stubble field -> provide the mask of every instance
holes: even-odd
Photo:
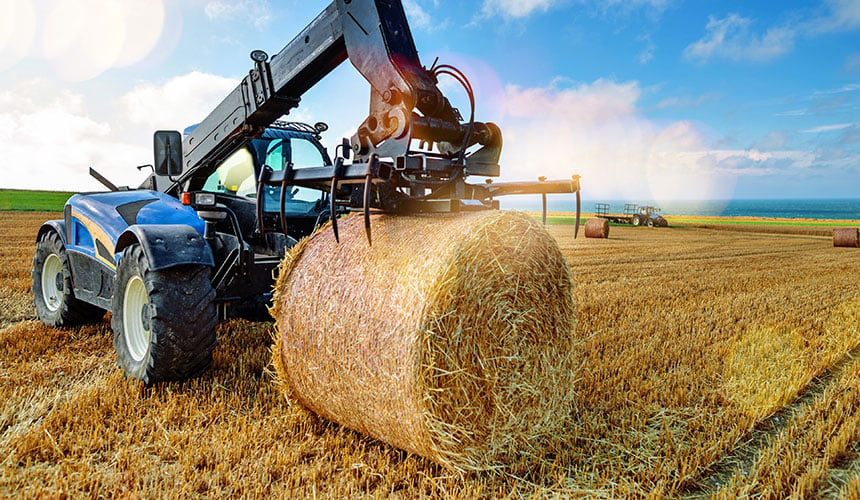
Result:
[[[145,389],[140,383],[124,379],[115,364],[108,321],[74,329],[51,329],[36,321],[28,287],[35,232],[41,222],[57,214],[0,212],[0,401],[0,496],[182,497],[203,494],[218,496],[463,498],[531,496],[785,498],[860,497],[860,249],[834,249],[827,237],[731,232],[692,228],[611,228],[611,240],[574,240],[572,226],[548,226],[566,257],[575,282],[578,377],[565,432],[555,438],[544,456],[526,456],[501,471],[460,475],[314,416],[283,395],[270,372],[271,324],[234,320],[220,325],[214,367],[200,379]]]

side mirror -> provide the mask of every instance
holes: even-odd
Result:
[[[156,131],[154,135],[154,170],[157,175],[170,177],[179,176],[182,172],[182,137],[180,133],[176,131]]]

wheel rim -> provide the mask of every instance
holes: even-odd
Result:
[[[52,252],[45,260],[41,272],[41,284],[43,301],[48,309],[53,312],[59,309],[61,301],[62,287],[62,274],[63,268],[61,258],[56,254]]]
[[[148,296],[143,280],[138,276],[133,276],[128,282],[124,293],[123,308],[123,327],[126,344],[133,359],[140,362],[147,353],[151,339],[151,326],[144,323],[144,309],[149,303]],[[149,318],[146,318],[148,324]]]
[[[633,216],[632,221],[632,225],[634,226],[638,226],[640,223],[638,216]]]

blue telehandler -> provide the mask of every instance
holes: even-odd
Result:
[[[434,63],[429,69],[421,65],[400,0],[335,0],[275,56],[256,50],[250,54],[254,65],[236,88],[195,127],[183,133],[157,130],[154,135],[154,172],[136,189],[117,187],[96,172],[91,171],[110,191],[75,195],[66,203],[63,219],[46,222],[38,232],[32,272],[34,303],[40,320],[55,327],[96,320],[110,310],[117,363],[127,376],[151,383],[197,376],[211,366],[217,321],[233,316],[263,314],[271,295],[274,273],[286,250],[329,220],[337,239],[337,217],[351,211],[363,214],[368,244],[372,244],[370,213],[440,213],[498,209],[498,195],[542,194],[546,213],[546,193],[575,193],[579,212],[579,176],[557,181],[492,183],[498,175],[502,136],[498,125],[475,121],[474,93],[466,76],[454,66]],[[319,139],[326,126],[279,121],[299,104],[302,95],[347,58],[371,85],[369,114],[352,137],[336,147],[333,161]],[[439,76],[459,81],[469,98],[470,110],[467,121],[438,88]],[[467,183],[469,176],[485,177],[485,183]]]

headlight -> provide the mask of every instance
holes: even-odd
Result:
[[[199,206],[215,206],[215,194],[211,193],[196,193],[195,198],[195,204]]]

